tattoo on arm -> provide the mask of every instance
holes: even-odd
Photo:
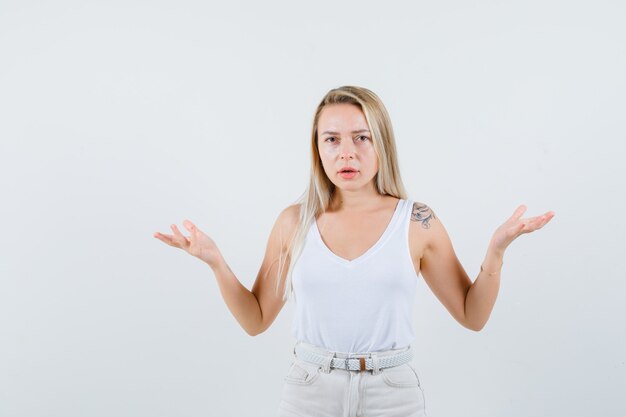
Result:
[[[437,219],[434,213],[426,204],[415,202],[414,203],[412,208],[411,221],[418,221],[422,223],[422,227],[426,229],[430,228],[429,220],[433,219]]]

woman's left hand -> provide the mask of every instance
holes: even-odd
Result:
[[[495,231],[492,237],[490,245],[494,250],[503,253],[512,241],[522,234],[529,233],[541,228],[553,218],[555,214],[552,210],[542,215],[528,218],[521,218],[522,214],[526,211],[527,207],[523,204],[518,207],[510,218]]]

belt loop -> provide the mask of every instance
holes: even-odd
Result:
[[[379,360],[378,356],[376,352],[371,352],[371,357],[373,365],[372,375],[377,375],[380,373],[379,364]]]
[[[332,361],[335,356],[335,352],[328,352],[323,356],[325,356],[323,362],[321,366],[321,371],[328,374],[330,374]]]

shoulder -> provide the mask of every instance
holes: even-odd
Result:
[[[300,214],[301,204],[293,204],[283,209],[279,215],[278,219],[281,223],[292,224],[297,224],[300,218]]]
[[[410,219],[411,223],[416,225],[423,229],[430,229],[433,224],[438,220],[434,212],[430,206],[424,203],[416,201],[413,202]]]
[[[283,209],[276,218],[269,238],[269,246],[273,248],[277,251],[280,250],[285,251],[289,246],[295,234],[299,223],[300,209],[301,204],[294,204]]]
[[[413,201],[411,209],[409,232],[410,249],[413,258],[418,259],[422,258],[426,250],[438,241],[445,232],[439,218],[431,207],[426,203],[417,201]]]
[[[283,209],[276,220],[276,226],[282,231],[283,235],[288,236],[292,236],[295,232],[299,224],[300,220],[300,216],[301,204],[293,204]]]

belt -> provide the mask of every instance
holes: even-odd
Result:
[[[366,354],[366,356],[341,358],[333,357],[330,364],[330,368],[336,368],[350,370],[373,370],[373,359]],[[378,357],[378,368],[385,368],[397,366],[409,362],[413,359],[413,351],[409,345],[409,349],[397,354],[387,355]],[[297,345],[294,350],[296,357],[305,361],[321,365],[327,360],[325,356],[314,352],[301,345]]]

